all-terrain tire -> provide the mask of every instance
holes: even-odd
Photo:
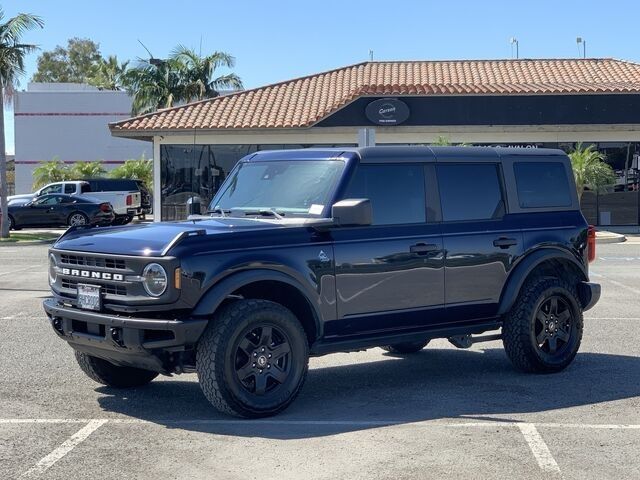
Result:
[[[573,361],[579,349],[583,332],[583,314],[576,287],[577,280],[573,278],[535,276],[525,282],[514,305],[505,318],[502,331],[503,343],[506,353],[515,367],[523,372],[538,373],[553,373],[561,371]],[[569,332],[569,338],[555,354],[550,354],[542,350],[536,339],[536,316],[545,300],[553,297],[562,298],[571,314],[571,326],[565,329]]]
[[[132,367],[115,365],[107,361],[81,352],[75,351],[75,357],[80,367],[87,376],[93,380],[104,385],[117,388],[128,388],[146,385],[159,375],[157,372]]]
[[[258,418],[274,415],[287,408],[299,393],[305,380],[308,368],[308,339],[300,323],[291,311],[279,304],[265,300],[248,299],[239,300],[227,305],[217,312],[200,339],[197,347],[196,360],[196,368],[201,388],[205,396],[216,409],[230,415],[248,418]],[[283,382],[279,384],[270,379],[272,390],[258,394],[257,385],[259,379],[256,373],[250,375],[249,385],[254,382],[255,391],[251,392],[249,387],[239,378],[242,365],[238,365],[238,355],[242,355],[245,349],[261,348],[260,337],[255,345],[246,341],[257,336],[255,332],[262,332],[264,327],[271,328],[289,343],[289,353],[287,359],[289,370]],[[247,369],[251,368],[251,361],[243,365]],[[271,375],[277,370],[263,370]],[[246,346],[239,351],[241,345]]]
[[[380,347],[385,351],[396,354],[410,354],[418,352],[422,350],[429,342],[429,340],[421,340],[423,341],[408,342],[404,342],[396,344]]]

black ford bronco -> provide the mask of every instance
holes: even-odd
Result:
[[[72,346],[81,369],[93,380],[114,387],[134,387],[148,383],[159,374],[196,372],[204,394],[218,410],[243,417],[271,416],[287,407],[300,391],[307,373],[309,356],[377,347],[399,354],[418,352],[433,338],[447,338],[455,347],[466,348],[477,342],[501,339],[509,358],[518,369],[528,372],[558,372],[570,364],[579,349],[583,328],[582,313],[599,301],[600,285],[589,283],[587,263],[595,257],[595,234],[581,214],[569,159],[562,151],[471,147],[373,147],[361,148],[266,151],[247,156],[238,163],[212,201],[206,214],[181,222],[105,228],[71,228],[50,250],[49,279],[53,295],[43,303],[54,331]]]

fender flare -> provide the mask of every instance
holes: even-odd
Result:
[[[561,259],[571,262],[581,272],[582,276],[581,281],[587,281],[588,277],[585,271],[585,267],[570,253],[564,249],[549,247],[545,247],[534,251],[525,256],[514,268],[508,278],[499,303],[498,315],[503,315],[509,311],[515,302],[522,287],[531,272],[538,266],[547,260],[556,259]]]
[[[266,269],[254,269],[235,273],[228,276],[213,285],[201,298],[196,305],[192,313],[193,317],[206,317],[211,316],[227,297],[238,289],[248,284],[260,281],[276,281],[285,283],[297,289],[306,300],[313,314],[316,331],[319,335],[322,331],[320,321],[321,317],[316,305],[311,299],[305,287],[296,279],[284,273],[278,271]]]

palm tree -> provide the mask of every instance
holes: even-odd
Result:
[[[101,58],[98,64],[93,69],[92,74],[88,81],[89,84],[97,87],[101,90],[124,90],[126,83],[126,74],[129,62],[127,61],[119,63],[117,56],[111,55],[107,59]]]
[[[148,188],[152,188],[153,167],[151,159],[146,159],[143,154],[140,159],[134,159],[126,160],[124,164],[117,167],[110,171],[110,176],[113,178],[135,179],[143,181]]]
[[[88,178],[97,178],[102,176],[107,172],[100,161],[80,161],[73,164],[69,170],[70,179],[78,180]]]
[[[51,161],[41,162],[39,166],[34,169],[33,174],[34,183],[32,188],[37,189],[50,183],[66,180],[70,178],[70,168],[67,166],[56,157],[54,157]]]
[[[604,187],[615,183],[616,177],[612,167],[605,162],[605,155],[595,149],[594,145],[583,148],[582,144],[578,143],[573,151],[569,155],[572,164],[578,196],[580,199],[586,187],[592,188],[598,191]]]
[[[159,61],[155,59],[149,60],[140,59],[137,66],[128,70],[124,76],[127,91],[133,96],[132,111],[133,115],[149,113],[159,109],[172,107],[174,103],[182,101],[185,97],[183,65],[180,61],[171,59]]]
[[[5,23],[0,23],[0,211],[7,212],[7,191],[8,193],[4,125],[4,102],[11,102],[11,95],[19,77],[25,73],[24,64],[25,57],[37,49],[36,45],[22,43],[22,36],[25,31],[38,27],[42,28],[45,22],[39,17],[34,15],[21,13],[11,18]],[[0,238],[9,238],[9,222],[4,221],[4,216],[0,226]],[[4,12],[0,7],[0,22],[4,19]]]
[[[216,77],[214,76],[219,67],[231,68],[235,67],[235,58],[226,52],[216,52],[207,56],[201,56],[193,50],[179,44],[173,51],[170,58],[182,62],[185,87],[186,101],[199,100],[219,96],[220,90],[239,89],[243,88],[242,82],[236,74],[232,73]]]
[[[232,56],[223,52],[215,52],[208,56],[202,57],[184,46],[178,46],[167,60],[152,59],[146,60],[140,59],[137,66],[128,70],[124,76],[124,81],[127,91],[133,96],[132,114],[137,115],[152,112],[158,109],[171,107],[178,103],[215,97],[219,95],[221,89],[235,89],[242,88],[241,80],[235,73],[214,77],[216,70],[222,67],[232,68],[236,62]]]

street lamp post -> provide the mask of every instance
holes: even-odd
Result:
[[[519,59],[519,43],[517,39],[518,38],[512,37],[510,38],[510,42],[512,49],[512,59],[513,57],[513,47],[515,44],[516,59]]]
[[[586,40],[581,37],[577,37],[576,39],[577,47],[578,45],[578,50],[580,50],[580,44],[582,44],[583,55],[583,59],[587,58],[586,57]]]

